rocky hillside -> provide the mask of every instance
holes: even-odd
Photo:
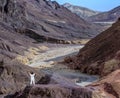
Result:
[[[101,28],[100,27],[93,24],[91,24],[78,17],[78,16],[72,13],[64,7],[59,5],[58,3],[54,1],[40,0],[21,0],[23,1],[16,0],[14,1],[10,0],[6,0],[4,8],[4,15],[3,17],[5,22],[13,27],[17,32],[21,32],[21,33],[34,39],[41,42],[46,40],[49,41],[64,40],[74,40],[82,38],[89,38],[93,37],[98,34],[101,30]]]
[[[120,70],[117,70],[113,72],[105,77],[101,78],[100,81],[98,81],[88,86],[89,87],[94,89],[97,94],[96,95],[94,98],[100,98],[98,97],[100,93],[101,94],[101,98],[120,98],[120,89],[119,91],[120,85]],[[93,94],[94,96],[94,93]]]
[[[68,3],[65,3],[63,6],[70,10],[72,12],[76,14],[82,18],[86,20],[88,17],[95,15],[101,12],[90,10],[92,9],[84,8],[86,7],[75,6]]]
[[[75,13],[76,14],[90,23],[92,23],[98,26],[101,26],[103,29],[104,30],[108,29],[118,18],[120,14],[119,12],[120,12],[120,11],[119,11],[120,7],[117,7],[111,10],[106,12],[102,12],[94,11],[90,9],[84,7],[76,6],[72,5],[68,3],[67,3],[63,5],[65,7],[73,13]]]
[[[96,15],[89,17],[88,20],[94,22],[113,22],[117,20],[120,15],[120,6],[117,7],[111,10],[106,12],[100,13]]]
[[[103,32],[96,37],[94,38],[85,45],[85,47],[80,50],[77,56],[71,57],[69,57],[65,58],[65,62],[67,62],[68,66],[75,69],[79,69],[82,73],[83,72],[91,74],[97,74],[101,75],[101,76],[100,80],[91,84],[86,87],[89,88],[93,90],[92,94],[93,96],[89,98],[120,98],[120,89],[119,91],[120,85],[120,46],[120,19],[118,19],[118,21],[112,25],[112,27]]]
[[[94,38],[86,44],[84,48],[81,49],[77,56],[76,56],[72,58],[69,57],[64,60],[68,63],[68,64],[70,67],[81,70],[83,72],[93,74],[106,75],[115,70],[120,68],[119,64],[120,62],[120,31],[120,18],[117,22],[112,25],[112,27],[103,32],[96,37]]]
[[[109,28],[116,20],[117,22],[117,20],[120,15],[120,6],[117,7],[109,11],[100,13],[99,14],[88,17],[87,21],[88,19],[88,21],[98,25],[98,24],[105,27],[105,28]]]
[[[62,6],[55,2],[49,2],[45,0],[1,0],[0,3],[0,98],[3,98],[3,96],[10,94],[25,88],[29,83],[29,76],[28,72],[32,71],[36,73],[36,75],[37,81],[36,79],[37,84],[46,83],[46,81],[50,81],[48,76],[45,80],[46,75],[38,70],[27,66],[30,62],[30,60],[34,58],[34,56],[38,54],[38,52],[41,52],[41,47],[38,42],[43,42],[45,41],[57,43],[66,43],[66,40],[75,39],[86,38],[95,36],[98,32],[95,30],[97,29],[95,25],[93,25],[89,24],[82,19],[79,18],[79,17],[72,13]]]
[[[0,58],[1,56],[0,61],[0,98],[4,98],[2,97],[1,96],[14,93],[17,91],[19,91],[25,88],[27,84],[28,86],[29,84],[30,77],[28,73],[32,71],[32,72],[36,73],[36,83],[38,82],[39,85],[39,82],[38,81],[41,81],[40,84],[44,83],[44,81],[40,79],[42,79],[46,77],[46,75],[44,73],[40,72],[39,71],[39,70],[31,68],[20,63],[16,61],[12,61],[12,59],[10,59],[10,58],[0,54]]]
[[[14,31],[14,29],[6,23],[0,22],[0,98],[4,98],[1,96],[8,94],[10,94],[17,91],[22,89],[27,85],[29,85],[29,76],[28,72],[32,71],[36,73],[37,77],[37,81],[41,80],[40,79],[45,77],[45,74],[41,72],[38,70],[31,68],[23,64],[27,64],[31,58],[33,58],[35,53],[35,49],[34,51],[30,51],[31,48],[33,47],[37,49],[36,45],[33,44],[34,40],[29,38],[29,37],[23,35]]]
[[[78,97],[85,98],[89,98],[93,95],[91,95],[92,90],[87,88],[83,88],[74,86],[67,86],[66,88],[65,84],[61,85],[54,80],[55,79],[50,80],[50,76],[46,75],[42,72],[39,71],[41,70],[30,68],[32,67],[27,66],[30,62],[30,60],[34,58],[34,56],[38,54],[38,52],[42,52],[41,49],[41,45],[40,47],[39,42],[45,42],[43,41],[58,43],[66,43],[66,41],[70,40],[74,40],[82,38],[90,38],[94,36],[98,33],[100,29],[94,25],[88,23],[62,6],[61,7],[58,3],[45,0],[1,0],[0,3],[0,97],[6,96],[4,98],[14,98],[13,96],[16,98],[26,98],[30,96],[32,98],[37,98],[40,96],[47,98],[58,98],[58,96],[62,96],[61,98],[65,95],[65,98],[74,98],[80,98]],[[29,85],[29,76],[28,72],[29,72],[32,71],[37,74],[36,75],[36,83],[38,85],[32,88]],[[49,83],[51,82],[55,84],[44,85]],[[57,89],[60,93],[56,93]],[[14,93],[15,93],[15,95],[10,95]],[[81,95],[79,94],[81,91]]]
[[[74,39],[86,38],[95,36],[98,33],[96,29],[95,31],[96,26],[94,25],[89,24],[82,19],[79,18],[79,17],[72,13],[62,6],[61,7],[58,3],[44,0],[1,0],[0,3],[1,3],[0,8],[0,54],[3,55],[1,58],[4,59],[7,57],[13,60],[19,60],[21,63],[28,64],[29,60],[31,60],[40,50],[39,43],[37,42],[43,42],[45,41],[53,43],[67,43],[65,42],[71,39],[76,40]]]

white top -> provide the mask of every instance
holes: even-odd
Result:
[[[31,79],[34,79],[35,73],[34,74],[30,74]]]

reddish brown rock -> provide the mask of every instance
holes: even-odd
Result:
[[[83,72],[91,74],[95,74],[104,75],[108,74],[117,69],[120,68],[119,63],[120,62],[119,59],[120,43],[120,20],[117,21],[117,22],[113,24],[113,26],[100,34],[96,37],[94,38],[86,44],[84,48],[81,49],[77,56],[76,56],[72,58],[67,58],[70,60],[65,60],[69,62],[68,65],[69,66],[75,69],[78,69],[82,71]]]
[[[119,91],[120,87],[120,70],[117,70],[108,75],[102,78],[98,81],[88,86],[89,87],[96,90],[94,91],[96,92],[103,93],[105,97],[106,98],[120,98],[120,89]]]

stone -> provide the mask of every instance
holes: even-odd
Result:
[[[108,29],[97,36],[91,40],[81,49],[77,55],[72,57],[68,57],[65,61],[69,67],[80,70],[80,71],[85,73],[99,75],[104,76],[120,68],[119,64],[120,60],[119,61],[120,41],[120,20],[117,21],[117,22],[113,24],[113,26]]]

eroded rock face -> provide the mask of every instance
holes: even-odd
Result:
[[[70,67],[81,70],[83,72],[93,74],[106,75],[115,70],[119,68],[120,68],[119,65],[119,54],[120,46],[119,48],[120,44],[120,29],[119,24],[120,26],[120,20],[118,20],[112,27],[101,33],[101,34],[94,38],[86,44],[84,48],[82,48],[76,57],[70,58],[65,59]]]
[[[18,32],[25,33],[27,32],[26,29],[33,32],[34,33],[33,37],[37,35],[38,39],[45,38],[44,40],[50,39],[65,40],[69,40],[73,39],[74,40],[82,38],[90,38],[95,36],[101,31],[101,27],[88,23],[76,15],[72,13],[62,6],[60,6],[57,2],[53,1],[48,1],[42,0],[38,1],[34,0],[21,0],[23,1],[17,0],[7,0],[6,4],[4,7],[4,16],[3,18],[4,22],[5,22],[11,26]],[[2,18],[2,13],[1,16]],[[34,37],[33,39],[35,39]]]

